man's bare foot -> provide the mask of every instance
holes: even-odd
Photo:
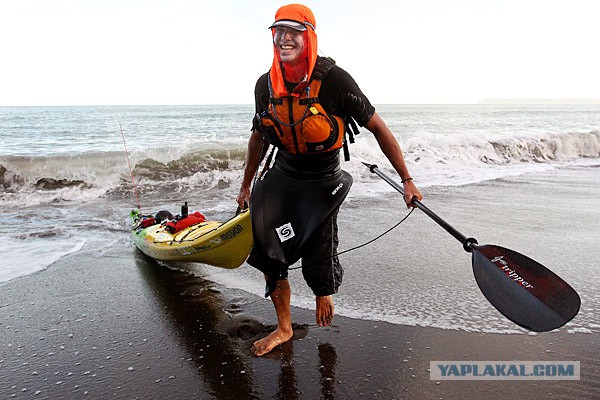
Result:
[[[254,342],[252,346],[251,351],[254,355],[259,357],[270,352],[277,346],[290,340],[293,335],[292,329],[286,330],[278,328],[267,336]]]
[[[317,325],[322,326],[330,326],[334,315],[334,305],[333,298],[330,294],[329,296],[316,296],[316,319]]]

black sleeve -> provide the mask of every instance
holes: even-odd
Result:
[[[349,73],[336,65],[328,73],[323,80],[319,97],[321,103],[326,111],[343,118],[350,116],[361,126],[365,125],[375,113],[375,109]]]
[[[260,77],[257,81],[254,94],[255,98],[255,115],[253,119],[252,126],[252,130],[258,130],[258,124],[257,115],[263,111],[268,109],[269,96],[268,83],[268,72]]]

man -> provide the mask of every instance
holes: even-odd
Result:
[[[262,356],[278,345],[291,339],[293,335],[290,312],[291,289],[287,280],[288,266],[302,258],[303,277],[316,295],[316,321],[319,326],[330,326],[334,313],[333,295],[341,283],[343,271],[337,257],[337,212],[352,183],[352,177],[340,168],[339,151],[345,145],[346,127],[353,119],[373,133],[380,147],[402,179],[407,207],[412,205],[412,198],[422,199],[422,195],[414,184],[404,161],[399,144],[351,76],[329,59],[317,56],[316,21],[310,9],[298,3],[280,7],[271,26],[274,48],[274,59],[270,71],[259,78],[255,89],[256,115],[253,121],[253,130],[249,141],[243,180],[237,200],[241,208],[251,207],[255,244],[247,262],[262,271],[267,281],[266,297],[270,295],[277,314],[278,322],[276,330],[253,344],[252,351],[257,356]],[[251,184],[270,143],[277,149],[274,165],[256,179],[251,195]]]

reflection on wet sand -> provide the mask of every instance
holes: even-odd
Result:
[[[168,327],[189,353],[192,359],[197,366],[200,376],[216,399],[254,399],[258,398],[253,382],[251,367],[241,352],[237,343],[227,334],[219,331],[219,321],[225,317],[225,307],[218,290],[212,287],[212,283],[185,272],[174,270],[158,264],[153,260],[138,254],[136,261],[140,272],[159,305],[170,323]]]
[[[334,347],[328,343],[321,343],[310,355],[303,350],[297,355],[294,350],[294,342],[300,343],[310,332],[307,324],[293,324],[294,336],[292,340],[277,347],[264,357],[256,358],[250,354],[251,343],[272,330],[274,326],[265,325],[246,315],[235,299],[226,300],[213,283],[182,269],[178,270],[156,262],[140,254],[136,254],[136,262],[144,281],[156,302],[156,312],[160,314],[166,326],[197,367],[198,374],[211,396],[217,399],[248,399],[269,398],[291,400],[316,396],[326,399],[336,399],[335,378],[337,355]],[[306,387],[306,360],[311,364],[311,368],[318,378],[320,386]],[[303,373],[297,376],[296,368]]]
[[[308,388],[301,385],[298,380],[306,382],[306,376],[298,377],[295,367],[297,363],[302,363],[306,359],[294,353],[294,342],[290,341],[276,348],[269,354],[263,357],[264,360],[279,360],[279,373],[277,391],[273,398],[279,400],[293,400],[312,397],[308,394],[313,393],[313,388]],[[331,400],[336,399],[336,393],[335,386],[336,382],[335,375],[337,360],[337,354],[334,347],[328,343],[322,343],[317,347],[318,357],[318,363],[314,365],[320,377],[319,381],[320,385],[320,399]],[[295,326],[295,331],[302,331],[302,337],[306,337],[306,327],[299,326]],[[306,366],[302,365],[298,369],[306,374]],[[294,339],[301,339],[297,335]],[[312,359],[311,354],[307,358]]]
[[[318,346],[319,359],[321,364],[319,367],[321,378],[320,378],[322,398],[326,400],[334,399],[336,398],[335,383],[335,373],[337,361],[337,354],[334,347],[328,343],[323,343]]]
[[[300,398],[297,379],[294,367],[293,348],[293,342],[289,342],[281,346],[280,361],[280,371],[278,385],[278,390],[275,399],[280,400],[295,400]]]

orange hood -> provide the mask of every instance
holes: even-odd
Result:
[[[317,59],[317,36],[315,31],[316,27],[316,20],[311,10],[306,6],[299,4],[291,4],[279,8],[275,15],[275,22],[283,20],[289,20],[298,22],[304,25],[307,29],[307,39],[305,45],[307,47],[308,69],[307,74],[309,82]],[[272,66],[270,70],[270,76],[273,92],[276,97],[281,97],[290,95],[285,87],[281,62],[276,48],[274,43],[274,57]],[[272,34],[275,35],[275,29],[272,27]],[[300,96],[296,93],[290,93],[294,96]]]

